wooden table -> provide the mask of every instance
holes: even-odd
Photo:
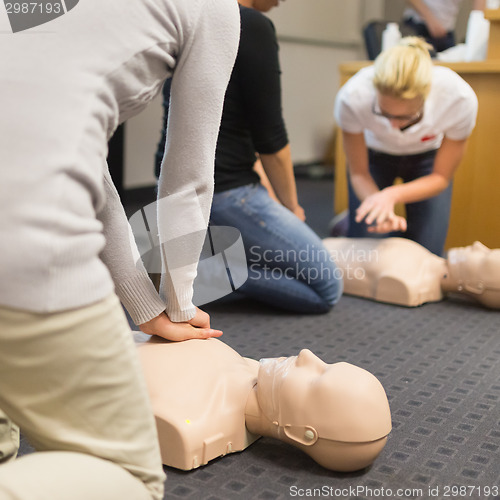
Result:
[[[492,10],[485,10],[485,18],[490,21],[490,28],[487,59],[490,60],[500,59],[500,9],[496,9]]]

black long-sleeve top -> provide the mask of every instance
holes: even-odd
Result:
[[[256,10],[240,6],[241,24],[241,33],[238,53],[226,94],[215,158],[215,192],[219,192],[260,181],[253,169],[257,154],[273,154],[288,145],[288,138],[282,114],[280,70],[277,41],[274,26],[268,18]],[[170,86],[168,81],[163,88],[164,99],[165,125],[168,117]],[[164,149],[165,131],[158,149],[156,166],[158,174]]]

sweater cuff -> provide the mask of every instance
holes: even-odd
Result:
[[[184,322],[190,320],[195,316],[196,312],[195,306],[192,303],[192,296],[193,290],[191,285],[178,285],[174,287],[169,280],[165,283],[165,293],[167,300],[166,312],[172,322]]]
[[[138,325],[145,323],[156,317],[165,311],[165,304],[160,298],[154,286],[147,273],[143,272],[125,281],[116,286],[116,292],[124,306],[127,310],[135,324]]]

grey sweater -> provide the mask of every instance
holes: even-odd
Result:
[[[203,238],[185,236],[192,231],[207,226],[212,195],[214,154],[224,95],[236,53],[239,35],[239,16],[236,0],[81,0],[73,9],[57,19],[28,31],[12,34],[3,10],[0,15],[0,305],[38,312],[54,312],[84,306],[100,300],[115,290],[137,324],[145,323],[166,309],[173,322],[193,318],[192,287]],[[173,75],[171,115],[159,193],[165,209],[158,212],[159,239],[166,244],[163,253],[166,272],[163,291],[166,302],[157,295],[130,241],[128,222],[106,167],[107,142],[119,123],[138,113],[159,91],[165,78]]]

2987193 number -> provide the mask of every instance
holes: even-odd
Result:
[[[35,13],[44,14],[58,14],[62,13],[62,7],[60,2],[14,2],[10,3],[5,3],[7,14],[37,14]]]
[[[443,497],[469,497],[473,495],[478,495],[485,498],[492,496],[497,497],[499,493],[499,486],[458,486],[456,485],[452,486],[443,486]]]

